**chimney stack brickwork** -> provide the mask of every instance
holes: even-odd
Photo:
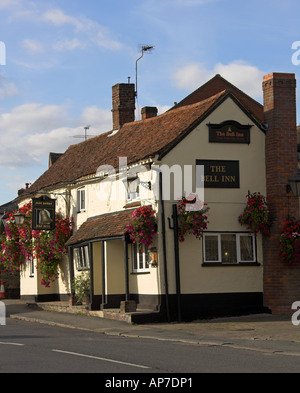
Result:
[[[148,107],[143,107],[141,111],[142,119],[143,120],[150,118],[155,117],[157,116],[158,110],[156,107],[152,107],[146,106]]]
[[[272,224],[270,236],[264,238],[263,244],[264,252],[264,305],[275,314],[292,314],[291,307],[293,302],[300,300],[300,266],[287,266],[279,259],[279,241],[284,223],[290,216],[299,219],[299,198],[286,193],[286,188],[289,178],[296,174],[298,165],[297,154],[296,102],[296,83],[295,74],[273,73],[264,77],[263,82],[265,123],[267,126],[265,146],[267,194],[269,202]]]
[[[122,84],[117,84],[112,87],[112,108],[113,126],[113,130],[117,130],[124,124],[128,122],[133,122],[135,119],[135,85],[130,83],[120,83]]]

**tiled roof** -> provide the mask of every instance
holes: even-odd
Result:
[[[90,218],[82,224],[75,234],[71,236],[71,237],[66,244],[68,246],[80,243],[94,239],[111,238],[124,235],[126,232],[126,226],[129,220],[133,210],[124,211],[106,214],[101,216]]]
[[[18,204],[16,202],[12,201],[9,202],[5,204],[0,206],[0,214],[4,214],[4,212],[9,213],[10,213],[18,209]]]
[[[223,90],[231,91],[234,95],[249,112],[262,124],[264,123],[264,115],[263,106],[232,84],[218,74],[202,86],[186,97],[174,106],[171,111],[180,107],[192,104],[206,99],[211,96],[216,94]]]
[[[230,93],[223,91],[200,102],[174,109],[156,117],[150,118],[142,121],[138,121],[124,124],[117,133],[111,131],[71,146],[67,150],[27,191],[29,194],[34,193],[44,188],[59,184],[68,183],[89,175],[95,174],[100,165],[109,165],[115,168],[119,167],[119,157],[127,157],[127,163],[130,164],[152,157],[157,154],[161,155],[166,152],[186,135],[209,114],[211,110],[223,100]]]

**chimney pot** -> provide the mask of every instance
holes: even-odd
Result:
[[[143,107],[141,111],[142,119],[143,120],[150,118],[155,117],[157,116],[158,110],[156,107],[152,107],[148,106],[147,107]]]

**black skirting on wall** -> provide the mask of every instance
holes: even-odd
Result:
[[[189,321],[197,319],[201,319],[221,317],[244,315],[267,312],[263,305],[263,293],[256,292],[254,293],[228,293],[206,294],[181,294],[178,306],[178,299],[176,295],[169,295],[169,309],[171,320],[174,321],[178,320],[178,309],[180,305],[180,312],[182,321]],[[166,314],[166,305],[165,298],[163,298],[161,309]]]
[[[67,294],[41,294],[37,295],[22,295],[20,298],[25,301],[28,302],[46,302],[65,301],[69,301],[69,295]]]
[[[135,300],[139,310],[151,310],[155,311],[152,316],[153,320],[158,322],[175,321],[179,321],[179,315],[178,308],[180,304],[180,317],[182,321],[189,321],[197,319],[202,319],[253,314],[269,312],[263,305],[263,292],[252,292],[250,293],[228,293],[206,294],[180,294],[180,303],[176,294],[170,294],[166,303],[166,295],[150,295],[130,294],[130,300]],[[107,295],[104,308],[119,308],[121,300],[126,300],[124,295]],[[150,315],[142,317],[137,315],[133,320],[137,323],[144,323],[151,322]],[[100,309],[101,303],[101,295],[96,295],[92,303],[92,309]]]
[[[130,300],[135,300],[139,311],[146,310],[150,312],[146,313],[137,313],[132,320],[136,323],[187,321],[212,318],[245,315],[269,312],[263,305],[263,293],[257,292],[249,293],[228,293],[206,294],[181,294],[179,300],[176,294],[172,294],[168,296],[168,303],[165,295],[150,295],[130,294]],[[119,309],[121,301],[125,301],[125,295],[107,295],[104,304],[102,304],[102,295],[94,295],[90,304],[90,309],[95,310],[114,308]],[[70,295],[50,294],[44,295],[21,296],[23,300],[30,302],[68,301]]]

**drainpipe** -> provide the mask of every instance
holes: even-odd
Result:
[[[69,260],[69,264],[70,280],[71,296],[74,296],[74,292],[72,290],[72,284],[74,277],[74,267],[73,260],[74,250],[72,246],[69,246],[68,248]]]
[[[125,277],[125,299],[126,301],[130,300],[129,285],[129,277],[128,258],[128,244],[126,234],[124,237],[123,243],[124,241],[124,259]]]
[[[94,278],[93,259],[93,243],[91,242],[88,243],[88,248],[90,264],[90,309],[93,310],[94,291]]]
[[[165,287],[166,301],[167,321],[170,322],[170,317],[169,300],[168,281],[167,266],[166,247],[166,243],[165,222],[165,209],[164,202],[162,196],[162,172],[159,172],[159,196],[161,208],[162,231],[163,251],[164,274]]]
[[[174,204],[172,205],[173,211],[174,235],[174,245],[175,263],[176,285],[177,308],[178,323],[179,322],[181,322],[181,295],[180,276],[180,272],[179,253],[178,232],[178,219],[177,206],[178,205]]]
[[[106,301],[105,303],[106,298],[105,287],[106,283],[105,278],[105,253],[104,246],[104,242],[102,239],[101,244],[101,253],[102,271],[102,294],[101,309],[103,310],[105,307]]]

